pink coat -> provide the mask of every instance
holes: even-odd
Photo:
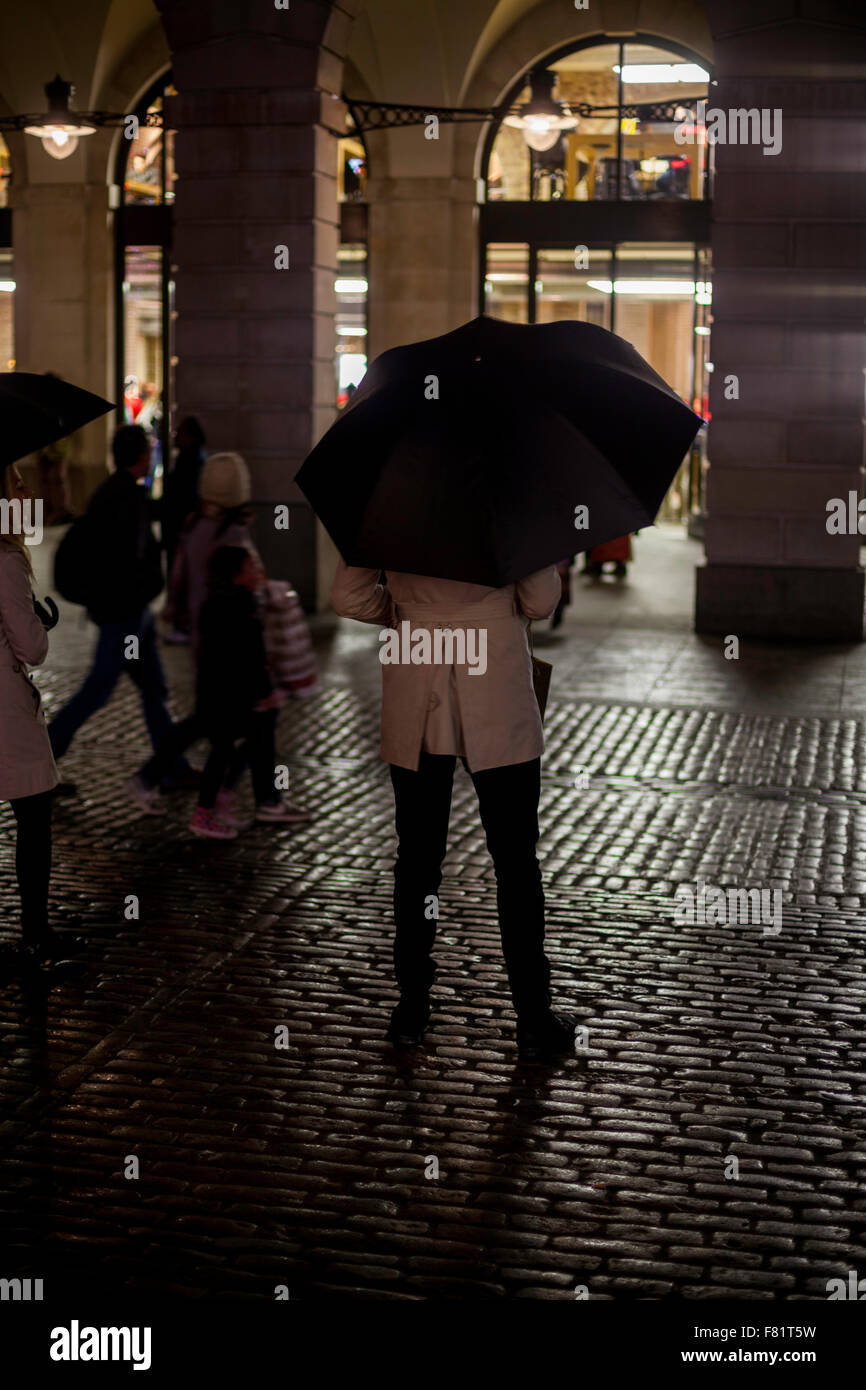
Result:
[[[387,762],[416,771],[422,746],[432,753],[464,754],[471,772],[518,763],[540,757],[544,747],[542,725],[534,690],[525,618],[542,619],[551,615],[561,595],[561,581],[554,565],[503,589],[388,570],[384,587],[378,583],[378,570],[347,566],[341,558],[329,596],[336,612],[380,627],[380,654],[385,653],[389,627],[401,654],[407,652],[409,639],[421,628],[432,634],[475,629],[473,655],[485,650],[486,670],[467,661],[405,663],[401,661],[382,663],[383,691],[380,753]]]
[[[11,800],[47,791],[57,784],[58,776],[41,707],[41,698],[26,668],[42,664],[48,652],[48,635],[33,608],[31,584],[24,557],[14,544],[0,541],[0,800]]]

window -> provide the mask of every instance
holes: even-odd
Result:
[[[174,132],[164,130],[161,125],[147,125],[148,118],[161,120],[164,107],[164,96],[177,95],[176,90],[167,80],[163,89],[151,99],[145,98],[144,110],[140,105],[137,113],[140,123],[138,136],[130,145],[126,153],[126,162],[123,181],[123,200],[125,204],[151,205],[173,203],[175,194]]]
[[[10,158],[8,148],[1,135],[0,138],[0,208],[6,208],[9,204],[9,187],[11,176]]]
[[[701,416],[708,418],[709,355],[712,294],[709,249],[689,243],[648,241],[644,242],[615,242],[603,247],[545,245],[533,243],[491,243],[486,246],[483,313],[514,322],[537,323],[571,320],[593,323],[610,330],[630,342],[669,385]],[[707,461],[705,434],[702,430],[682,465],[660,511],[660,518],[692,527],[701,514]]]
[[[554,75],[553,99],[567,106],[577,121],[572,129],[563,129],[548,150],[529,149],[523,130],[503,123],[494,132],[487,152],[487,201],[544,201],[561,199],[579,201],[641,200],[646,201],[694,200],[709,196],[706,133],[698,123],[698,101],[708,94],[709,70],[697,56],[649,41],[634,42],[592,42],[545,62],[543,70]],[[531,89],[529,77],[508,98],[520,108],[529,101]]]
[[[164,353],[163,338],[163,247],[126,246],[124,250],[123,313],[124,373],[122,401],[124,422],[139,424],[147,428],[154,440],[150,479],[159,494],[162,466]]]
[[[115,180],[122,194],[116,216],[116,273],[115,398],[118,403],[118,422],[143,424],[153,439],[149,485],[158,497],[169,448],[173,358],[171,354],[173,286],[170,277],[171,218],[175,184],[174,133],[160,125],[164,108],[164,98],[176,92],[167,73],[149,91],[138,106],[139,131],[135,140],[121,139]]]
[[[12,250],[0,248],[0,371],[15,370],[14,324],[14,298],[15,286]]]
[[[336,403],[342,407],[359,384],[367,369],[367,309],[368,291],[367,268],[367,247],[361,244],[341,244],[338,250],[338,273],[336,283],[337,308],[336,323]]]

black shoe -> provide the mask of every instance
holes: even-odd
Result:
[[[66,961],[84,949],[86,943],[81,937],[70,934],[61,935],[50,930],[33,942],[22,942],[17,949],[18,958],[26,966],[38,966]]]
[[[74,796],[78,794],[78,785],[70,781],[59,781],[52,790],[55,796],[66,797]]]
[[[575,1049],[575,1038],[576,1020],[567,1015],[550,1011],[538,1021],[530,1023],[518,1019],[517,1030],[518,1053],[521,1059],[528,1060],[573,1053]]]
[[[396,1046],[416,1046],[422,1044],[430,1015],[429,997],[425,995],[416,999],[403,996],[393,1011],[385,1038]]]
[[[178,773],[165,777],[160,784],[162,792],[170,793],[175,791],[196,790],[200,787],[201,779],[201,771],[190,766]]]

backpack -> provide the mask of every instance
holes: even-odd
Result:
[[[54,558],[54,587],[66,601],[88,607],[99,591],[97,568],[99,550],[93,543],[92,528],[89,517],[85,514],[72,522],[59,544]]]

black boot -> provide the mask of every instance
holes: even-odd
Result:
[[[573,1053],[575,1049],[575,1029],[578,1022],[570,1016],[549,1010],[543,1015],[533,1019],[519,1018],[517,1025],[518,1052],[521,1060],[538,1060],[548,1057]]]
[[[388,1029],[385,1037],[396,1046],[422,1045],[430,1014],[429,994],[420,995],[402,995],[399,1002],[393,1011]]]
[[[69,934],[61,935],[49,929],[34,939],[28,939],[21,942],[17,949],[18,958],[23,966],[32,968],[65,962],[83,950],[86,944],[81,937]]]

